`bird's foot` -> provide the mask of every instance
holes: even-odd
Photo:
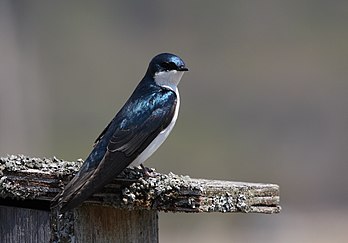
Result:
[[[143,171],[144,177],[148,178],[151,177],[155,177],[159,174],[153,170],[153,169],[145,167],[143,164],[140,164],[141,167]]]

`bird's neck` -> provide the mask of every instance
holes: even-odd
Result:
[[[174,91],[177,91],[177,86],[179,83],[182,77],[184,72],[180,71],[172,70],[173,71],[159,72],[154,75],[154,80],[156,84],[162,87],[168,88]]]

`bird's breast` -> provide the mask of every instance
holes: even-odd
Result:
[[[180,98],[179,93],[177,88],[173,91],[176,93],[177,99],[174,115],[170,123],[165,129],[161,131],[158,135],[149,145],[143,152],[139,154],[139,156],[128,166],[130,167],[134,167],[138,166],[148,159],[160,146],[166,139],[172,130],[175,124],[178,117],[179,110],[180,104]]]

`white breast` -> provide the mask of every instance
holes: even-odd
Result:
[[[177,102],[174,115],[172,120],[168,126],[162,131],[159,134],[149,145],[130,165],[130,167],[137,166],[141,164],[151,156],[160,146],[165,140],[168,136],[169,134],[172,130],[176,122],[178,116],[180,103],[180,98],[179,93],[177,87],[175,87],[175,92],[177,96]]]

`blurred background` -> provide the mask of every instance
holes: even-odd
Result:
[[[348,160],[348,1],[167,1],[68,1],[18,1],[2,0],[0,4],[0,155],[21,153],[39,157],[57,157],[67,160],[85,159],[91,149],[94,140],[124,103],[145,73],[148,63],[153,56],[162,52],[172,52],[183,58],[190,69],[180,82],[181,108],[176,127],[165,143],[146,164],[162,172],[172,172],[199,178],[275,183],[280,185],[282,212],[278,215],[210,214],[160,214],[160,242],[342,242],[347,239],[348,219]]]

